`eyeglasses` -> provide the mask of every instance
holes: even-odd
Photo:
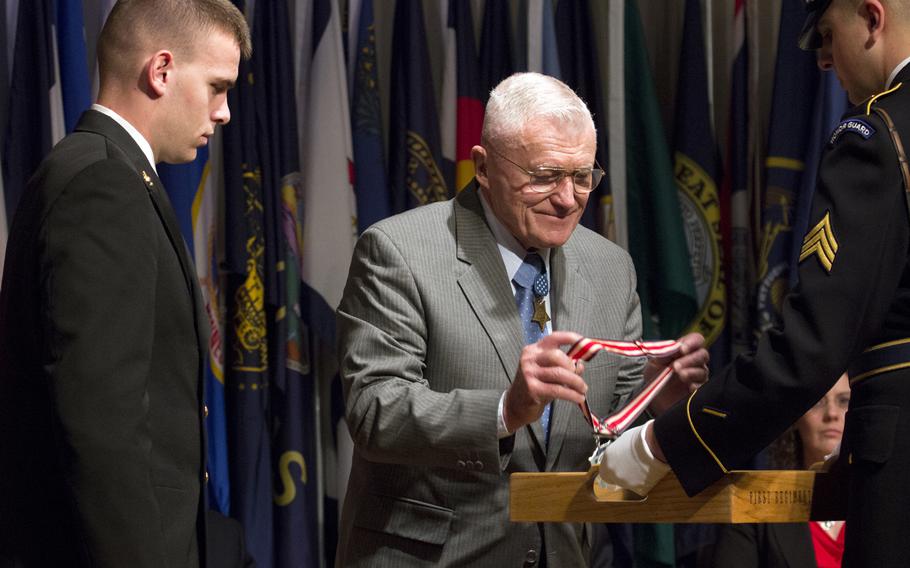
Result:
[[[542,166],[538,167],[533,170],[528,170],[491,147],[491,151],[516,167],[529,176],[528,188],[535,193],[548,193],[554,190],[565,177],[570,177],[573,182],[573,188],[576,194],[587,194],[593,191],[604,177],[604,170],[600,168],[596,161],[594,168],[582,168],[572,171],[554,167]]]

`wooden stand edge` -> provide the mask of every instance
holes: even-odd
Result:
[[[833,475],[803,470],[769,471],[733,471],[692,499],[686,495],[676,477],[671,473],[659,482],[645,499],[621,490],[606,488],[593,469],[588,472],[572,473],[516,473],[511,475],[510,512],[512,522],[604,522],[669,523],[776,523],[843,519],[846,509],[839,485]]]

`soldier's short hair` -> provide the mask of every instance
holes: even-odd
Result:
[[[235,39],[244,59],[249,59],[252,49],[250,33],[245,16],[228,0],[119,0],[110,12],[98,40],[98,56],[99,68],[102,79],[109,74],[117,74],[122,71],[130,71],[138,56],[153,50],[166,49],[191,59],[200,39],[215,31],[226,33]]]

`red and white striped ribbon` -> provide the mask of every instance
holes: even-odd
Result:
[[[668,366],[657,377],[624,407],[612,415],[604,419],[600,419],[592,413],[586,399],[580,407],[586,419],[590,421],[596,433],[613,438],[621,434],[631,423],[635,421],[668,382],[673,374],[672,367]],[[639,357],[643,356],[651,358],[668,356],[676,353],[682,346],[675,340],[648,341],[625,341],[582,338],[573,345],[568,352],[569,357],[575,360],[590,361],[600,350],[628,357]]]

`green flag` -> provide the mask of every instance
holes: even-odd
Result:
[[[624,47],[625,119],[629,250],[636,268],[643,324],[643,338],[675,338],[687,328],[697,311],[698,304],[671,157],[656,95],[636,0],[626,0],[624,14]],[[674,527],[668,524],[654,525],[635,525],[633,530],[636,567],[675,567]]]
[[[648,339],[677,337],[694,318],[698,306],[671,158],[656,96],[637,4],[634,0],[627,0],[625,6],[624,56],[627,183],[629,249],[636,269],[643,322],[643,336]]]

